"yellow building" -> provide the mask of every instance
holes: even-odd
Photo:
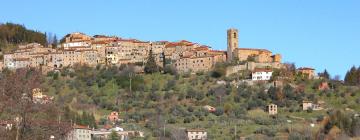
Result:
[[[273,104],[271,104],[267,106],[267,111],[269,114],[270,115],[276,115],[278,112],[277,105]]]
[[[174,65],[176,69],[180,72],[195,72],[193,73],[199,72],[203,72],[208,71],[212,69],[214,65],[214,57],[212,56],[204,56],[200,57],[184,57],[180,59],[176,60]]]
[[[281,56],[282,55],[278,54],[273,55],[271,51],[264,49],[241,48],[238,48],[239,44],[239,37],[238,30],[236,29],[229,29],[227,32],[227,39],[228,43],[227,52],[227,58],[228,62],[231,62],[235,60],[238,61],[252,61],[262,63],[281,62]]]
[[[83,33],[77,32],[73,32],[75,33],[67,34],[65,37],[65,41],[66,43],[73,42],[80,42],[87,41],[91,41],[92,37],[89,36]]]
[[[297,71],[299,73],[305,77],[309,79],[313,79],[315,76],[315,69],[308,67],[300,67],[302,68],[298,68]]]

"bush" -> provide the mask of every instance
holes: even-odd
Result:
[[[170,117],[168,121],[169,124],[175,124],[176,123],[176,119],[174,117]]]
[[[274,137],[276,133],[276,129],[271,129],[267,127],[262,127],[258,129],[253,133],[259,134],[263,134],[271,137]]]
[[[224,109],[221,107],[215,109],[217,110],[213,113],[217,116],[220,116],[224,114]]]
[[[187,108],[188,112],[193,112],[194,110],[195,109],[191,106],[190,106]]]
[[[312,108],[308,108],[307,112],[310,113],[314,112],[313,111],[313,109]]]
[[[176,68],[174,66],[170,65],[166,65],[164,69],[164,73],[170,74],[173,75],[177,75],[178,74]]]
[[[185,117],[183,122],[186,123],[191,123],[192,119],[193,121],[192,117]]]

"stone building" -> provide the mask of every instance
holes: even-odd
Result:
[[[91,49],[95,50],[97,51],[98,63],[101,64],[105,64],[106,62],[106,47],[112,44],[111,43],[110,41],[102,41],[96,40],[98,41],[93,41],[91,44]]]
[[[77,32],[69,34],[67,34],[64,38],[64,42],[61,46],[65,49],[67,49],[75,47],[90,47],[91,43],[92,37],[87,35],[83,33]]]
[[[119,113],[115,111],[111,112],[108,116],[108,120],[111,122],[115,122],[119,120],[118,116],[119,118]]]
[[[267,111],[269,114],[270,115],[276,115],[278,113],[277,106],[278,105],[272,104],[271,104],[267,106]]]
[[[228,62],[232,62],[233,60],[240,61],[252,61],[260,63],[266,63],[277,62],[281,62],[281,56],[282,55],[278,54],[273,55],[271,51],[264,49],[260,49],[242,48],[238,48],[239,44],[239,37],[238,30],[236,29],[229,29],[227,32],[227,40],[228,44],[227,51],[227,58]]]
[[[68,133],[66,138],[64,139],[67,140],[91,140],[91,136],[92,130],[88,126],[76,125],[74,125],[72,130]]]
[[[236,73],[240,71],[248,70],[249,71],[253,71],[257,68],[267,68],[280,69],[284,67],[283,64],[277,62],[267,63],[248,62],[244,63],[246,64],[241,64],[232,66],[228,66],[226,69],[226,76],[228,76],[232,74]]]
[[[203,72],[208,71],[213,67],[214,63],[214,58],[211,56],[204,56],[200,57],[184,57],[180,59],[176,60],[174,65],[176,69],[180,72],[195,72],[193,73],[199,72]]]
[[[1,72],[4,68],[4,63],[0,61],[0,70]]]
[[[238,48],[239,42],[239,40],[238,31],[239,30],[231,28],[233,29],[228,29],[227,32],[227,61],[229,62],[233,61],[234,57],[235,58],[234,54],[236,54],[236,49]]]
[[[62,52],[58,51],[59,52],[53,52],[49,53],[47,57],[48,61],[48,62],[47,66],[55,68],[60,68],[64,66],[64,54]]]
[[[271,70],[273,69],[260,68],[256,68],[252,73],[252,80],[255,81],[266,81],[271,79],[273,71]]]
[[[8,53],[4,54],[4,67],[6,67],[10,69],[15,69],[29,67],[39,67],[47,64],[47,59],[46,59],[48,54],[54,51],[54,50],[50,48],[46,48],[41,45],[37,43],[29,43],[31,44],[22,45],[18,46],[18,49],[10,53]]]
[[[92,49],[88,49],[86,50],[78,50],[79,53],[80,51],[81,57],[79,63],[82,64],[86,64],[90,66],[95,66],[100,63],[98,62],[101,61],[98,56],[98,51]]]
[[[73,32],[75,33],[67,34],[65,37],[65,41],[66,43],[71,42],[80,42],[87,41],[91,41],[92,37],[87,35],[83,33],[77,32]]]
[[[188,140],[207,140],[207,133],[205,129],[187,129],[186,132]]]
[[[300,67],[302,68],[298,68],[297,71],[299,73],[305,77],[306,78],[311,79],[315,78],[315,69],[308,67]]]

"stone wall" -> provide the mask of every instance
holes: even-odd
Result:
[[[236,73],[242,70],[247,70],[252,71],[256,68],[265,68],[267,67],[274,68],[278,69],[283,68],[283,64],[277,62],[267,63],[260,63],[252,62],[248,62],[242,65],[228,66],[226,69],[226,76],[228,76],[232,74]]]

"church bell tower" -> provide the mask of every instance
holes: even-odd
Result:
[[[233,28],[227,30],[227,61],[230,62],[233,60],[234,60],[234,53],[236,56],[236,52],[234,52],[238,46],[238,40],[239,42],[238,36],[239,38],[238,34],[238,30]]]

